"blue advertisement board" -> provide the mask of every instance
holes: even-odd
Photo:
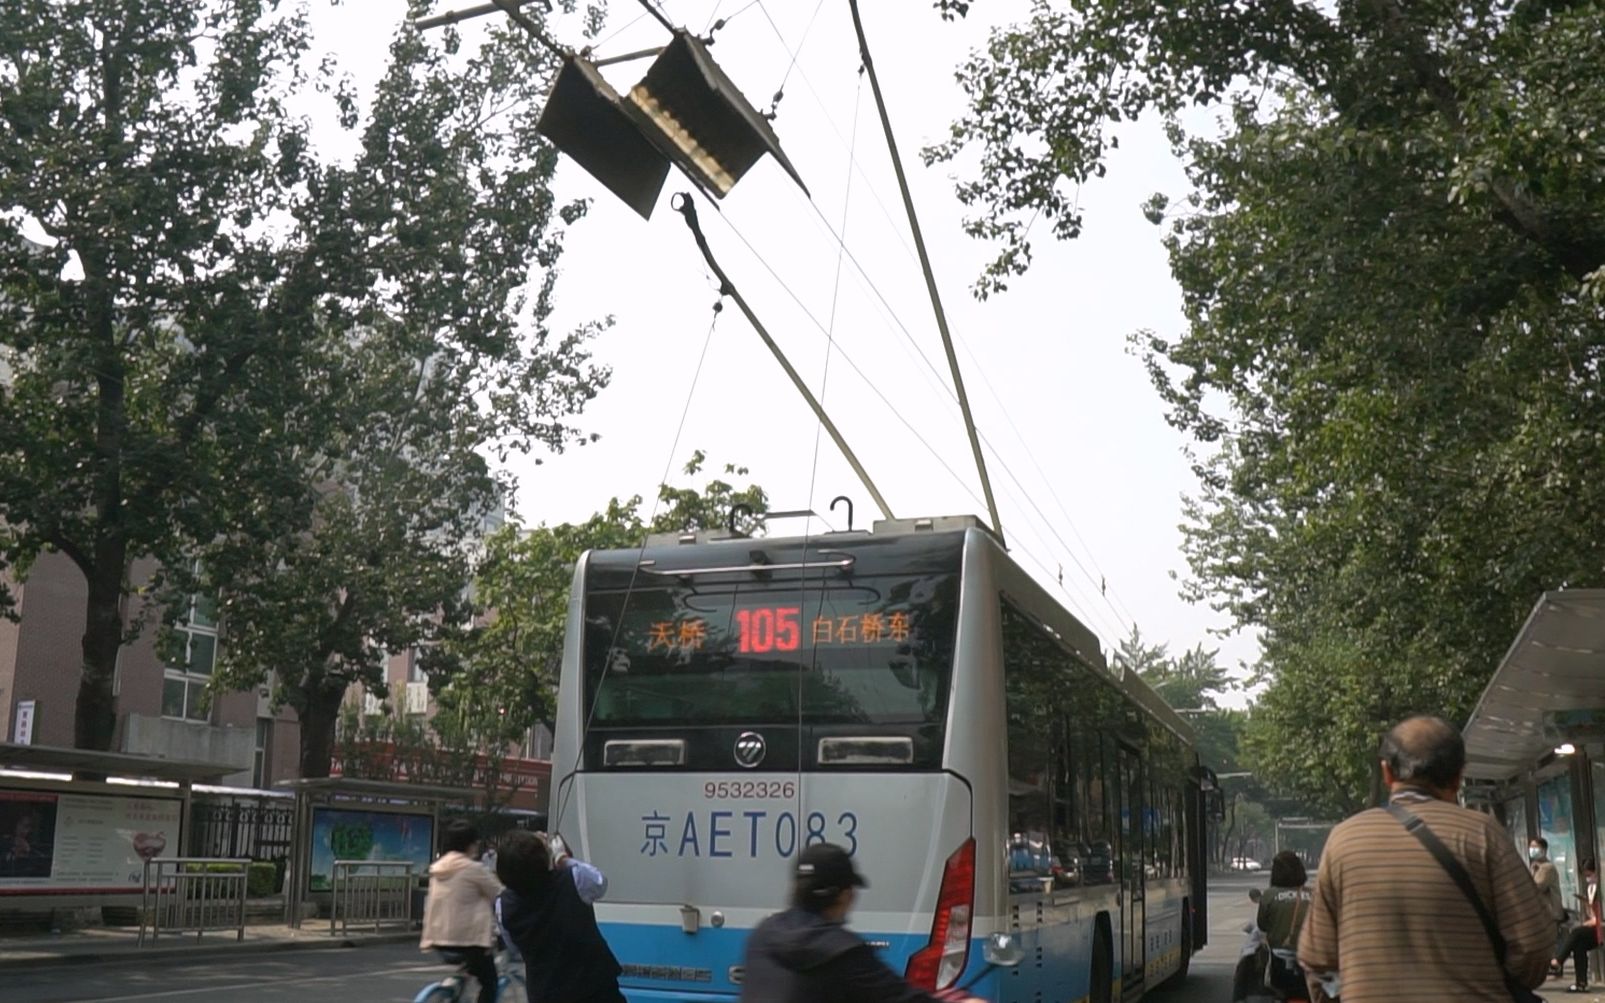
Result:
[[[414,863],[414,875],[425,875],[432,860],[433,836],[433,821],[430,815],[324,807],[314,808],[309,889],[313,892],[330,890],[334,862],[338,860],[409,861]]]

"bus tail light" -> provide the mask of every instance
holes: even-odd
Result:
[[[975,839],[968,838],[946,861],[928,944],[910,957],[905,974],[906,980],[916,987],[932,990],[948,988],[956,981],[966,965],[969,948],[975,879]]]

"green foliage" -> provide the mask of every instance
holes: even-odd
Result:
[[[1147,334],[1137,340],[1175,426],[1197,441],[1202,494],[1191,505],[1185,541],[1194,576],[1188,593],[1261,630],[1265,691],[1244,736],[1247,759],[1267,784],[1336,814],[1366,803],[1379,731],[1410,712],[1464,717],[1541,590],[1605,579],[1605,486],[1596,475],[1605,452],[1605,315],[1596,291],[1605,253],[1605,143],[1596,119],[1605,101],[1605,9],[1596,4],[1487,0],[1419,4],[1366,0],[1334,5],[1070,0],[1036,5],[1030,24],[1004,30],[961,71],[973,102],[939,159],[979,146],[980,172],[960,192],[980,213],[976,232],[1002,240],[1004,253],[983,291],[1025,265],[1022,222],[1040,211],[1063,237],[1077,233],[1072,187],[1103,171],[1118,123],[1152,111],[1165,117],[1194,189],[1181,200],[1155,196],[1143,211],[1162,226],[1188,326],[1176,339]],[[1218,135],[1186,136],[1181,113],[1198,104],[1223,111]]]
[[[527,531],[512,525],[489,537],[474,580],[475,604],[485,614],[471,627],[460,631],[430,653],[426,667],[440,707],[440,717],[453,719],[488,739],[515,740],[537,723],[550,723],[576,562],[586,550],[642,546],[646,534],[725,529],[733,506],[745,506],[745,514],[738,513],[737,529],[752,533],[767,508],[767,496],[759,485],[736,486],[732,479],[747,476],[747,468],[729,464],[700,489],[660,485],[655,511],[643,519],[641,496],[610,500],[605,508],[581,524],[542,525]],[[707,457],[699,449],[682,470],[687,478],[700,474]]]
[[[247,887],[247,897],[252,898],[266,898],[278,893],[278,869],[274,863],[265,861],[254,861],[248,866]]]
[[[586,361],[588,329],[555,338],[546,329],[562,227],[583,215],[583,205],[556,206],[547,186],[557,157],[533,126],[552,60],[504,28],[471,55],[450,30],[431,41],[404,27],[391,45],[389,68],[366,115],[330,62],[312,68],[305,7],[248,0],[18,0],[0,11],[0,372],[0,566],[21,575],[44,548],[63,552],[85,575],[88,590],[76,737],[79,745],[108,748],[115,725],[111,686],[118,648],[138,626],[122,619],[133,560],[152,557],[166,572],[148,587],[180,604],[196,588],[221,596],[229,638],[218,683],[244,687],[278,672],[278,698],[303,712],[303,733],[326,736],[338,688],[374,674],[379,646],[412,643],[466,577],[466,563],[448,553],[500,492],[475,449],[557,446],[573,438],[561,418],[577,411],[606,379]],[[320,157],[294,104],[324,95],[359,142],[355,160]],[[43,247],[19,239],[17,220],[28,220],[55,242]]]
[[[494,812],[506,806],[521,785],[503,772],[508,737],[464,726],[458,715],[447,713],[428,719],[421,716],[395,714],[388,706],[382,714],[362,715],[354,701],[343,704],[330,759],[344,777],[457,788],[478,796],[464,798],[482,812]]]

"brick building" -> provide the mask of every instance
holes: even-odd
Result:
[[[120,651],[114,687],[117,723],[111,748],[116,751],[231,764],[239,769],[224,781],[229,786],[264,788],[299,775],[299,727],[293,709],[272,710],[268,690],[217,694],[209,703],[202,699],[218,652],[216,621],[204,602],[195,604],[180,628],[187,657],[182,664],[167,664],[156,651],[156,622]],[[63,747],[73,746],[75,705],[79,682],[86,587],[80,571],[63,555],[47,552],[35,563],[24,583],[7,579],[18,600],[19,622],[0,619],[0,739]],[[423,716],[433,714],[433,702],[414,651],[391,656],[387,669],[391,705],[396,713]],[[533,761],[549,755],[550,735],[538,727],[520,753]],[[371,713],[378,703],[355,686],[348,699],[364,703]],[[130,613],[137,613],[138,597],[131,597]]]

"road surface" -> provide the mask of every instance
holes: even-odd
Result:
[[[410,1001],[422,986],[450,971],[408,944],[331,950],[297,951],[183,962],[166,961],[159,966],[124,963],[91,964],[9,972],[0,977],[0,1000],[30,1003],[140,1003],[171,1000],[180,1003],[308,1003],[315,1000],[354,1003]],[[1210,896],[1211,943],[1193,959],[1192,974],[1183,986],[1150,994],[1153,1003],[1229,1003],[1231,978],[1242,936],[1241,927],[1253,911],[1246,890],[1264,879],[1224,878]]]

